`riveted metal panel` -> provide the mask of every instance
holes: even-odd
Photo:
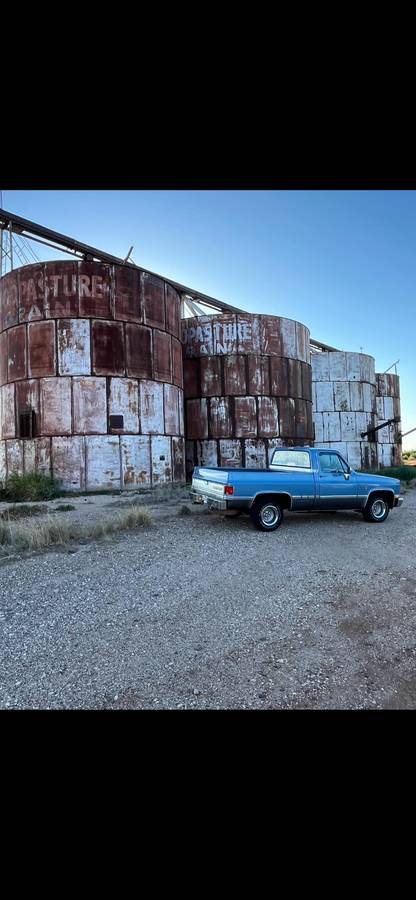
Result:
[[[348,440],[346,444],[347,452],[347,460],[350,466],[355,469],[361,469],[362,465],[361,446],[361,442],[350,440]]]
[[[372,412],[376,410],[376,398],[375,387],[372,385],[364,382],[363,387],[363,397],[364,411]]]
[[[317,440],[326,442],[339,441],[341,440],[341,429],[340,412],[325,412],[321,414],[322,418],[322,432],[321,436],[316,435]]]
[[[310,350],[309,349],[309,341],[310,335],[309,331],[303,324],[296,322],[296,337],[297,359],[301,361],[309,363]]]
[[[289,396],[288,366],[288,359],[276,357],[271,357],[270,360],[271,386],[271,394],[277,396]]]
[[[121,454],[122,478],[122,486],[126,489],[133,489],[142,485],[151,484],[151,478],[150,437],[145,435],[131,436],[124,435],[120,438]]]
[[[235,398],[235,437],[249,438],[257,436],[257,410],[255,397],[249,397]]]
[[[166,330],[170,332],[175,338],[180,338],[180,303],[181,303],[179,295],[175,289],[166,282],[165,287],[166,322]]]
[[[0,485],[4,486],[6,479],[7,475],[6,456],[6,447],[4,441],[0,440]]]
[[[200,359],[183,359],[183,366],[184,388],[184,394],[186,398],[198,397],[200,395],[199,376]]]
[[[232,354],[237,352],[237,333],[236,314],[223,314],[217,317],[212,317],[213,341],[213,353],[216,355]]]
[[[178,396],[179,392],[177,387],[173,385],[164,384],[163,388],[164,394],[164,406],[165,428],[166,434],[175,435],[179,435],[179,400]]]
[[[296,428],[296,437],[301,439],[307,438],[308,434],[307,402],[302,399],[295,399],[295,406]]]
[[[393,398],[391,397],[385,397],[384,400],[384,410],[386,419],[390,419],[394,417],[394,407]]]
[[[352,408],[350,396],[349,382],[334,382],[334,396],[335,410],[347,412]],[[358,386],[355,382],[353,387],[357,388]]]
[[[19,322],[23,323],[26,322],[40,320],[44,318],[44,300],[45,296],[44,279],[44,267],[41,265],[25,266],[18,271],[19,291]]]
[[[231,467],[240,468],[242,465],[242,448],[241,441],[237,440],[219,440],[219,463],[220,467]]]
[[[196,400],[191,399],[186,401],[186,431],[188,439],[198,439],[202,440],[208,438],[208,422],[207,399]]]
[[[258,397],[258,433],[260,437],[270,437],[279,436],[279,423],[278,404],[276,399],[271,397]]]
[[[260,317],[256,315],[246,314],[237,314],[236,320],[237,322],[237,348],[239,353],[243,354],[258,353],[262,353],[262,339],[263,337]]]
[[[315,442],[324,442],[324,431],[323,418],[324,414],[320,412],[313,412],[313,419],[315,431]],[[330,415],[329,413],[325,415]]]
[[[185,413],[184,402],[184,398],[183,391],[179,390],[178,402],[179,408],[179,432],[180,436],[185,436],[185,426],[184,421]]]
[[[9,438],[15,438],[16,434],[15,398],[15,384],[8,384],[10,385],[5,385],[0,388],[1,403],[0,410],[0,418],[1,432],[0,437],[4,439]]]
[[[86,484],[87,490],[104,489],[117,489],[121,487],[121,480],[120,449],[118,436],[101,436],[89,437],[85,437],[86,463]]]
[[[93,262],[82,262],[78,264],[79,266],[79,313],[82,318],[97,318],[112,319],[112,272],[110,266]]]
[[[355,381],[358,382],[362,381],[361,374],[361,366],[360,359],[361,355],[357,353],[348,352],[346,355],[346,360],[347,380],[351,382]]]
[[[222,397],[212,397],[210,401],[209,432],[211,438],[232,437],[232,422],[230,416],[230,402],[228,398]]]
[[[280,435],[286,438],[290,438],[294,436],[296,432],[295,403],[294,399],[290,398],[279,398],[280,422]]]
[[[199,317],[187,320],[182,320],[182,341],[184,345],[185,358],[199,357],[213,354],[213,330],[211,317],[207,316],[199,316]]]
[[[36,415],[36,425],[38,429],[40,427],[39,420],[40,407],[39,402],[39,382],[36,378],[31,380],[17,382],[15,386],[16,396],[16,418],[19,423],[19,415],[32,409]]]
[[[221,361],[220,357],[213,356],[201,357],[200,364],[201,390],[201,396],[211,397],[221,395],[222,391],[221,366]],[[194,363],[194,361],[190,361],[189,362]]]
[[[144,326],[132,324],[126,324],[126,363],[127,375],[139,378],[147,379],[152,378],[153,373],[152,360],[152,333],[151,329]]]
[[[122,323],[94,320],[92,323],[92,348],[93,370],[96,375],[125,375],[124,331]]]
[[[152,471],[152,480],[154,484],[168,482],[172,481],[171,439],[169,437],[157,436],[152,436],[151,441]]]
[[[24,461],[24,470],[25,474],[38,472],[49,477],[51,473],[51,439],[48,437],[42,437],[23,441]]]
[[[241,355],[237,356],[233,355],[224,356],[224,389],[225,395],[241,395],[245,396],[247,394],[246,381],[246,357]]]
[[[155,380],[170,382],[172,381],[171,336],[163,331],[154,330],[153,334],[154,374]]]
[[[248,357],[248,393],[254,395],[268,395],[270,391],[269,358],[266,356],[261,356],[253,355]]]
[[[23,441],[16,439],[14,440],[6,440],[6,454],[7,472],[9,478],[11,474],[23,475]]]
[[[360,359],[361,381],[370,383],[374,386],[376,381],[375,372],[375,361],[373,357],[364,354],[360,354]]]
[[[162,280],[148,273],[141,272],[141,280],[143,312],[143,320],[144,324],[161,329],[165,330],[165,286]]]
[[[244,441],[245,457],[245,468],[267,468],[266,448],[265,441],[259,440],[251,440],[249,439]]]
[[[394,446],[388,443],[380,445],[381,455],[381,459],[382,465],[386,467],[390,467],[393,463],[393,456]]]
[[[106,379],[97,377],[84,377],[78,376],[73,378],[73,397],[74,433],[79,434],[91,434],[95,433],[102,434],[107,432],[107,412]],[[61,378],[60,381],[65,380]]]
[[[172,458],[173,480],[176,482],[181,482],[185,480],[185,442],[183,438],[179,437],[172,437]]]
[[[313,382],[322,381],[330,381],[329,364],[329,352],[312,352],[311,356],[312,376]]]
[[[332,382],[316,382],[315,388],[316,390],[316,411],[334,411],[334,395]]]
[[[205,441],[196,441],[197,455],[197,465],[200,466],[218,467],[218,442],[215,440],[209,440]],[[193,463],[193,449],[194,445],[193,442],[187,441],[187,458],[189,462],[192,458],[192,465]]]
[[[51,377],[41,379],[39,384],[40,386],[40,431],[41,435],[66,435],[71,434],[72,430],[71,401],[71,378],[67,377]]]
[[[2,332],[0,335],[0,386],[7,383],[8,363],[7,336],[7,332]]]
[[[0,319],[1,330],[5,330],[13,326],[18,324],[18,277],[16,269],[2,278],[0,283],[1,289],[1,321]]]
[[[28,376],[38,378],[55,375],[56,371],[55,330],[55,321],[45,321],[43,322],[33,322],[28,325]]]
[[[377,396],[376,399],[377,414],[378,418],[382,421],[386,418],[384,414],[384,398],[382,397]]]
[[[178,387],[183,388],[183,374],[182,351],[182,347],[179,341],[172,337],[171,348],[172,346],[172,380]]]
[[[140,420],[142,433],[149,434],[156,434],[164,432],[164,416],[163,393],[163,385],[152,381],[142,381],[140,384]]]
[[[74,490],[75,491],[85,489],[86,484],[85,477],[85,437],[77,436],[66,437],[60,436],[58,437],[52,437],[52,455],[53,473],[54,477],[60,484],[63,490],[68,491]]]
[[[285,318],[281,318],[282,350],[282,355],[288,358],[295,358],[296,360],[297,355],[296,332],[296,322]]]
[[[355,412],[340,412],[341,430],[341,439],[344,441],[354,441],[357,435],[356,422]]]
[[[283,356],[283,342],[281,326],[281,318],[273,316],[262,316],[260,319],[260,329],[261,339],[260,341],[261,353],[266,355]],[[253,346],[253,352],[256,352]]]
[[[142,321],[142,314],[140,298],[140,272],[133,268],[125,267],[115,266],[114,308],[114,319],[138,323]]]
[[[347,372],[346,353],[339,351],[334,352],[329,352],[330,381],[347,381]]]
[[[289,395],[293,398],[302,398],[302,371],[301,364],[298,360],[288,359],[288,363]]]
[[[10,382],[26,378],[27,374],[26,334],[26,327],[23,325],[10,328],[7,333],[7,351],[8,373],[8,381]]]
[[[349,383],[350,399],[350,408],[356,411],[364,411],[364,407],[363,386],[360,382],[354,381]]]
[[[91,354],[90,319],[59,319],[57,326],[58,372],[61,375],[87,375],[91,374]]]
[[[79,294],[78,263],[61,261],[54,263],[46,263],[44,267],[44,312],[46,318],[73,318],[79,316]]]
[[[268,465],[271,465],[272,460],[273,456],[275,450],[284,446],[285,446],[285,441],[281,438],[273,438],[269,439],[265,442],[266,444]]]
[[[139,386],[136,380],[125,378],[111,378],[109,384],[108,411],[108,416],[119,415],[123,416],[123,432],[139,433]]]

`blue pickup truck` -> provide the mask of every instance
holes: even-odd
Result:
[[[361,511],[366,521],[376,523],[385,522],[391,508],[402,505],[403,499],[400,495],[400,481],[394,478],[358,473],[353,470],[338,451],[299,447],[275,449],[269,469],[250,469],[195,467],[192,480],[192,494],[217,509],[249,512],[257,528],[264,531],[272,531],[279,527],[283,520],[284,510],[299,511],[321,511],[354,510]]]

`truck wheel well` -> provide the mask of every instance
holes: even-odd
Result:
[[[277,502],[279,506],[283,509],[291,509],[291,498],[288,494],[270,493],[265,493],[256,496],[253,502],[253,507],[257,505],[266,501],[272,501]]]
[[[375,495],[383,497],[388,503],[390,509],[392,509],[394,505],[394,494],[390,490],[376,489],[371,492],[368,497],[366,505],[371,502]]]

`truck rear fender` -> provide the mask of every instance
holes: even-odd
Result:
[[[278,502],[282,509],[286,509],[290,510],[292,505],[292,498],[290,494],[285,492],[272,492],[260,492],[255,495],[252,500],[250,504],[250,508],[256,503],[260,500],[273,500]]]

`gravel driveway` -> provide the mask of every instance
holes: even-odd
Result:
[[[282,528],[268,535],[254,530],[248,517],[228,519],[196,509],[193,515],[157,519],[152,527],[105,541],[3,562],[0,567],[0,708],[269,708],[416,708],[416,489],[406,493],[404,504],[381,525],[368,524],[355,513],[286,515]]]

